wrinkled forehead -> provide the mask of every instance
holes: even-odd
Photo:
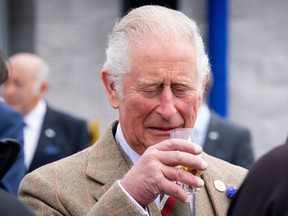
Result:
[[[181,40],[180,39],[173,41],[165,41],[154,39],[149,40],[151,41],[140,41],[134,44],[131,54],[131,63],[132,68],[136,68],[139,70],[143,70],[147,69],[156,71],[157,70],[161,70],[166,72],[170,70],[173,71],[176,69],[186,71],[188,70],[194,72],[197,67],[196,56],[196,52],[193,44],[191,41]]]

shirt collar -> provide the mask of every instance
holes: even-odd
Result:
[[[34,109],[30,111],[27,115],[24,116],[24,120],[26,124],[28,127],[32,127],[39,123],[40,120],[43,119],[47,109],[46,102],[44,100],[40,100],[37,104]]]

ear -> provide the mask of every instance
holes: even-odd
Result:
[[[45,82],[41,83],[41,85],[39,91],[39,92],[42,98],[44,95],[45,95],[49,87],[49,86],[48,82]]]
[[[205,76],[202,83],[202,89],[203,93],[200,98],[200,96],[198,96],[197,104],[198,108],[199,108],[203,101],[203,103],[205,103],[207,99],[207,94],[209,93],[210,83],[209,84],[210,76],[210,72],[208,72]]]
[[[212,72],[208,72],[205,76],[203,80],[202,86],[204,94],[206,94],[206,91],[209,91],[211,86],[211,82],[210,79],[211,75],[209,74]]]
[[[120,100],[118,95],[116,91],[114,86],[114,82],[110,81],[108,78],[109,71],[107,69],[103,69],[101,72],[101,78],[103,83],[106,90],[107,95],[110,103],[113,108],[117,109],[119,106],[119,102]]]
[[[201,105],[203,100],[203,96],[199,95],[197,99],[197,105],[196,103],[197,109],[198,111],[200,106]]]

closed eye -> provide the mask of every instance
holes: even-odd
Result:
[[[153,86],[146,87],[141,90],[145,96],[146,95],[148,97],[153,97],[159,94],[159,92],[160,94],[163,88],[163,85],[151,85]]]
[[[171,86],[171,90],[175,96],[179,97],[183,97],[189,95],[193,92],[193,90],[190,86],[178,84],[174,84]]]

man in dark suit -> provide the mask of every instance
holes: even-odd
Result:
[[[90,136],[88,130],[86,121],[72,116],[54,109],[48,106],[44,98],[46,92],[48,88],[48,78],[49,68],[46,62],[38,56],[28,53],[21,53],[13,56],[9,59],[9,77],[3,88],[3,96],[7,104],[14,108],[23,114],[26,126],[24,130],[24,142],[25,164],[29,172],[41,166],[80,151],[89,145],[90,141]]]
[[[47,106],[47,109],[42,126],[42,130],[41,130],[36,151],[33,159],[28,171],[29,172],[45,164],[58,160],[62,158],[70,155],[82,150],[88,146],[90,140],[89,135],[87,129],[87,125],[85,121],[51,108],[50,106]]]

